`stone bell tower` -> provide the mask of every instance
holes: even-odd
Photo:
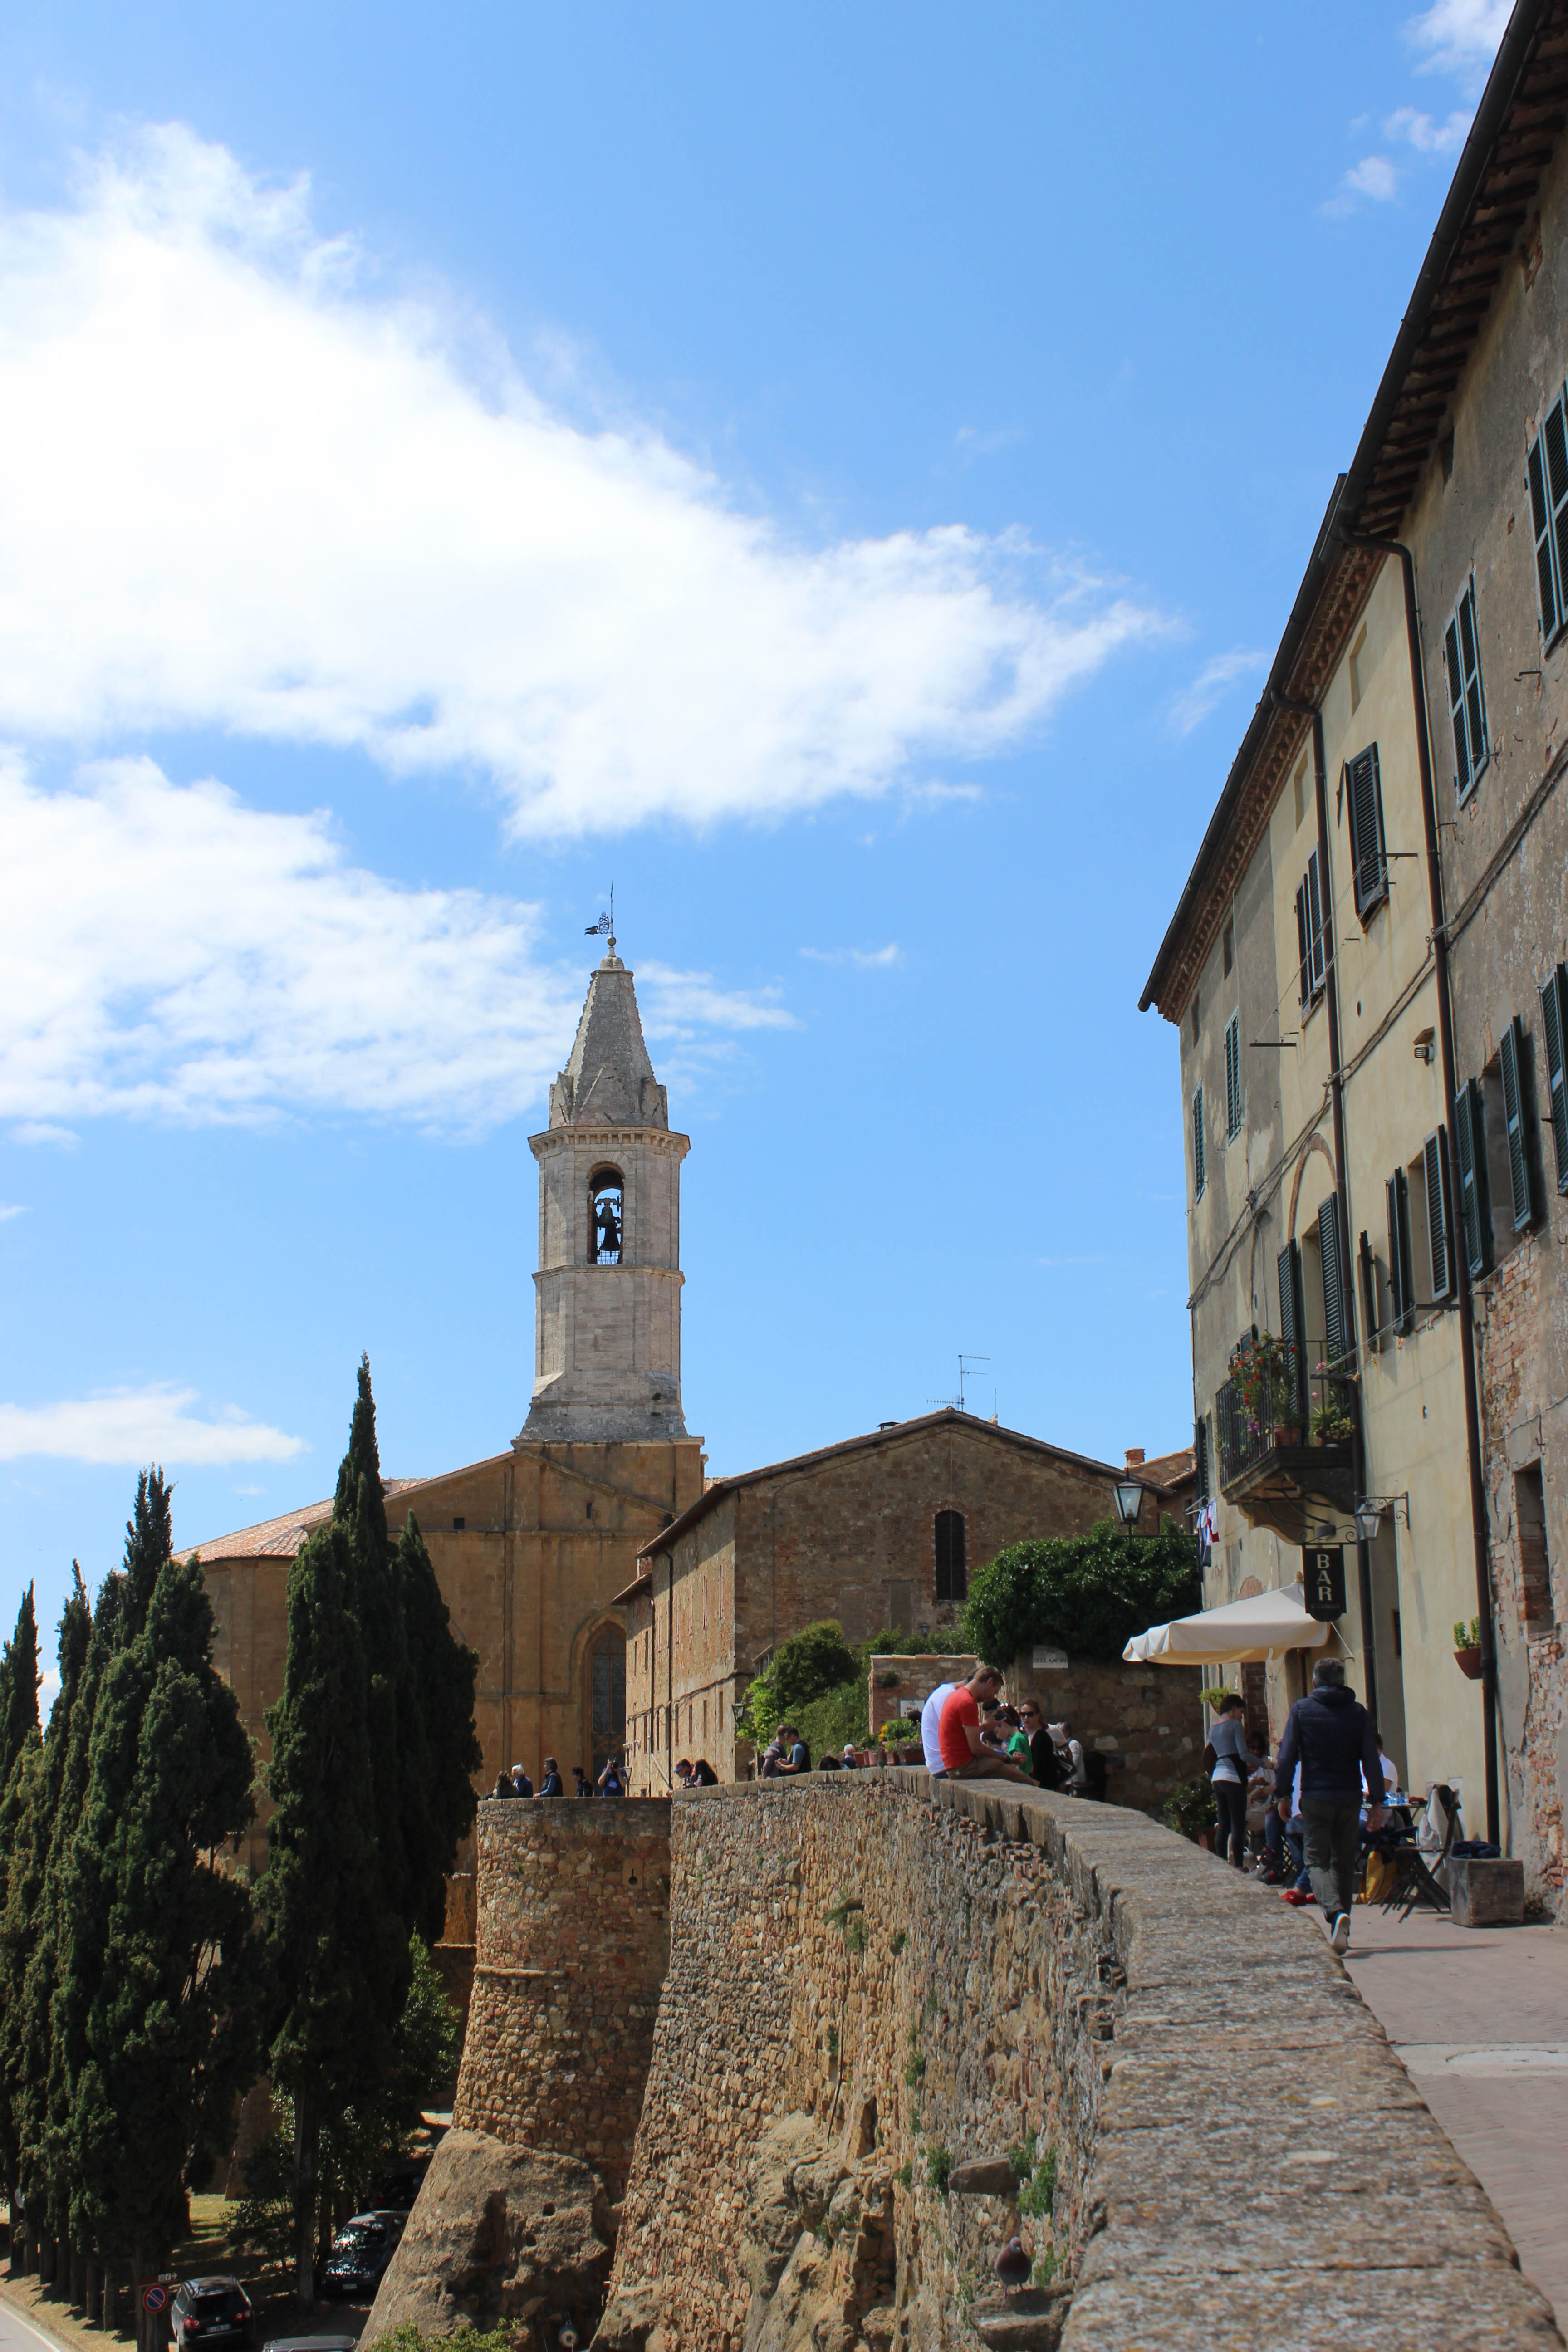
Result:
[[[521,1442],[605,1443],[686,1438],[680,1391],[679,1181],[690,1139],[669,1130],[666,1090],[655,1077],[643,1036],[631,972],[616,954],[614,938],[590,982],[571,1057],[551,1088],[549,1128],[529,1139],[541,1173],[534,1387]]]

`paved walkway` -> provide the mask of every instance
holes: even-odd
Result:
[[[1348,1965],[1359,1990],[1387,2032],[1427,2104],[1502,2214],[1528,2278],[1549,2298],[1568,2333],[1568,1925],[1468,1931],[1430,1912],[1416,1912],[1401,1927],[1395,1915],[1357,1906]]]

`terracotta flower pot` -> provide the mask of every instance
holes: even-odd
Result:
[[[1300,1444],[1300,1430],[1298,1425],[1283,1425],[1276,1428],[1274,1432],[1274,1444],[1276,1447],[1297,1447]]]
[[[1482,1673],[1481,1650],[1479,1644],[1455,1650],[1454,1654],[1456,1663],[1463,1674],[1472,1681],[1480,1680]]]

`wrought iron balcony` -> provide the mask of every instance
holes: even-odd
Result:
[[[1244,1403],[1242,1382],[1234,1379],[1223,1384],[1215,1398],[1215,1425],[1221,1492],[1255,1525],[1269,1527],[1291,1542],[1310,1542],[1325,1511],[1348,1517],[1353,1504],[1353,1454],[1350,1434],[1312,1437],[1296,1382],[1282,1377],[1254,1383],[1249,1401]],[[1357,1408],[1354,1384],[1319,1374],[1310,1381],[1321,1409],[1327,1406],[1341,1423],[1352,1423]]]

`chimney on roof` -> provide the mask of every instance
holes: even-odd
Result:
[[[1129,1471],[1142,1467],[1144,1464],[1145,1454],[1144,1449],[1141,1447],[1126,1448],[1125,1465]]]

